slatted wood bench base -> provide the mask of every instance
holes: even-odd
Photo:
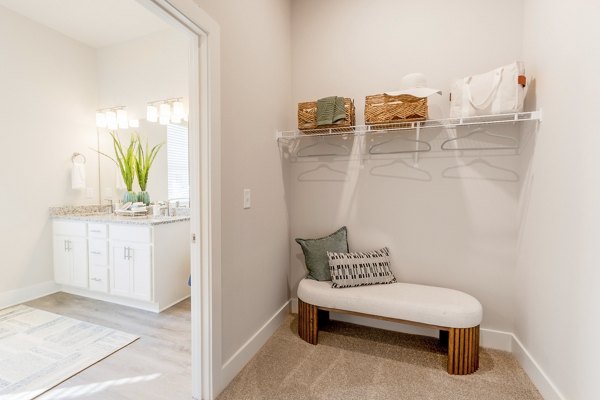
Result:
[[[465,375],[474,373],[479,368],[479,340],[480,330],[479,326],[468,328],[453,328],[443,327],[390,318],[383,317],[315,306],[304,302],[298,299],[298,332],[300,337],[305,341],[311,344],[316,345],[318,341],[319,320],[328,317],[328,312],[331,311],[379,319],[413,325],[439,329],[440,331],[440,340],[443,344],[447,343],[448,351],[447,373],[454,375]]]

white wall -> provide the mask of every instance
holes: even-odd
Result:
[[[317,237],[332,232],[340,226],[348,225],[350,250],[367,250],[389,246],[392,254],[394,269],[400,280],[454,288],[468,292],[480,300],[484,308],[483,328],[513,331],[513,293],[519,183],[501,180],[514,177],[493,169],[463,168],[460,175],[480,179],[450,179],[441,177],[445,170],[461,163],[469,163],[479,156],[495,166],[518,172],[518,156],[487,152],[459,155],[436,151],[423,155],[418,166],[425,172],[416,172],[397,160],[402,160],[412,166],[412,157],[394,155],[364,160],[324,157],[320,159],[300,159],[290,163],[289,201],[291,234],[290,287],[294,298],[298,283],[306,273],[300,248],[292,239],[296,237]],[[519,59],[521,52],[522,1],[493,2],[465,0],[451,2],[429,1],[304,0],[292,2],[293,98],[295,103],[332,95],[355,98],[357,123],[363,123],[364,96],[397,89],[404,74],[420,71],[426,74],[430,86],[442,89],[445,95],[430,98],[430,118],[447,116],[449,87],[453,79],[486,71]],[[346,174],[335,174],[322,166],[328,166]],[[439,149],[440,139],[434,135],[434,149]],[[423,182],[409,178],[427,178]]]
[[[98,108],[125,105],[131,118],[145,119],[147,102],[175,97],[188,97],[188,90],[190,40],[185,34],[174,29],[169,29],[111,46],[97,49],[98,75]]]
[[[92,115],[96,105],[96,78],[95,53],[92,49],[51,30],[0,7],[0,48],[3,52],[0,67],[0,156],[0,193],[3,218],[0,228],[0,242],[2,246],[2,277],[0,281],[0,294],[53,280],[51,228],[48,215],[48,207],[72,204],[96,203],[97,197],[96,159],[91,147],[95,145],[96,132]],[[85,191],[73,191],[70,185],[71,157],[74,151],[86,155],[87,184],[95,191],[92,199],[86,198]]]
[[[290,28],[290,2],[278,0],[259,0],[251,2],[242,2],[234,0],[196,0],[197,4],[220,24],[221,32],[221,103],[222,227],[222,358],[224,365],[246,348],[245,343],[267,323],[288,300],[287,280],[289,251],[287,213],[279,152],[275,140],[275,131],[290,124],[291,85]],[[242,210],[242,196],[244,187],[252,190],[252,209]]]
[[[182,96],[186,105],[189,98],[189,69],[190,39],[184,34],[173,28],[162,31],[114,45],[97,49],[98,77],[98,108],[121,106],[126,106],[129,119],[144,119],[146,115],[146,106],[148,102]],[[167,200],[167,144],[161,150],[151,170],[147,189],[152,200]],[[140,127],[118,132],[123,143],[128,143],[130,133],[137,132],[144,138],[148,138],[150,147],[166,141],[166,127],[153,123],[141,121]],[[122,191],[115,191],[115,163],[103,157],[100,162],[102,183],[102,198],[112,198],[116,201],[120,200]],[[106,129],[100,129],[101,149],[109,155],[113,155],[112,141]],[[134,190],[139,191],[136,178]]]
[[[598,363],[600,347],[597,337],[600,326],[598,315],[600,278],[600,247],[597,242],[600,237],[600,189],[600,158],[597,153],[600,146],[600,137],[596,123],[600,102],[598,95],[600,63],[600,45],[597,39],[600,35],[597,21],[600,14],[600,3],[582,0],[572,2],[525,0],[524,56],[536,79],[536,97],[529,99],[543,109],[544,117],[533,149],[529,149],[525,165],[528,172],[521,202],[519,246],[516,279],[515,333],[537,363],[566,399],[579,400],[598,398]],[[556,398],[549,389],[544,393],[547,399]]]

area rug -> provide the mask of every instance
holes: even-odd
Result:
[[[27,400],[32,399],[138,339],[139,337],[112,329],[55,314],[26,306],[21,305],[0,310],[0,400]]]

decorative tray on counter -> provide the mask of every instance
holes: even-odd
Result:
[[[115,214],[119,216],[128,216],[132,217],[139,216],[145,216],[148,214],[148,210],[144,203],[139,202],[135,203],[127,202],[115,211]]]

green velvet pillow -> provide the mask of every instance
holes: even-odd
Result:
[[[301,247],[305,257],[305,263],[309,272],[308,277],[319,281],[330,281],[331,277],[327,252],[341,252],[348,253],[347,232],[347,228],[344,226],[335,232],[325,237],[314,239],[303,239],[297,238],[296,241]]]

